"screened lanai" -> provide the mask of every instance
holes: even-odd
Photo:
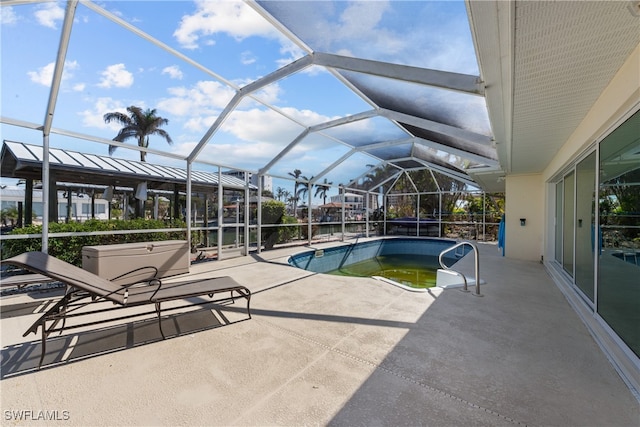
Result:
[[[42,187],[44,207],[65,202],[53,189],[61,183],[52,176],[52,154],[56,149],[138,163],[143,152],[148,164],[185,171],[184,189],[178,197],[180,222],[164,221],[153,229],[116,231],[132,238],[147,233],[178,233],[194,247],[213,247],[218,256],[267,250],[275,246],[388,234],[492,240],[505,211],[506,257],[542,264],[617,368],[636,389],[640,389],[637,277],[640,221],[638,198],[640,87],[640,3],[636,1],[543,2],[533,1],[144,1],[43,1],[1,0],[1,140],[37,146],[42,152],[40,176],[21,177],[3,163],[2,186],[12,190]],[[111,112],[126,115],[132,106],[163,119],[160,133],[114,142],[123,125],[105,120]],[[44,251],[75,233],[51,231],[59,222],[40,217],[41,228],[25,228],[28,234],[2,234],[1,241],[39,239]],[[194,180],[197,173],[232,176],[243,182],[237,187],[219,185],[212,191],[200,192]],[[151,223],[151,201],[142,199],[144,221]],[[121,195],[110,203],[120,212],[127,202]],[[82,236],[111,235],[112,231],[85,231]]]
[[[427,233],[441,236],[453,231],[444,223],[473,223],[482,219],[483,237],[486,231],[485,203],[481,204],[482,216],[465,209],[473,198],[487,199],[469,171],[500,171],[484,97],[485,87],[478,68],[465,3],[404,2],[379,4],[312,2],[159,2],[151,9],[138,2],[77,2],[3,1],[2,51],[3,69],[2,122],[3,139],[42,146],[42,177],[28,177],[42,182],[45,205],[54,203],[51,150],[70,150],[91,155],[105,155],[109,146],[116,148],[113,159],[133,160],[144,150],[149,164],[186,169],[184,211],[187,237],[218,232],[226,207],[253,200],[243,204],[234,226],[248,230],[243,244],[262,249],[261,233],[249,230],[284,223],[298,239],[310,241],[315,234],[337,235],[399,232],[418,235]],[[119,128],[102,120],[106,112],[123,112],[131,105],[152,109],[169,122],[163,129],[173,138],[171,146],[156,135],[147,139],[146,148],[113,140]],[[230,173],[245,180],[247,192],[231,188],[207,195],[196,193],[195,173]],[[321,207],[328,200],[345,205],[348,194],[354,194],[360,207],[357,211],[344,209],[327,224]],[[264,218],[260,193],[284,203],[288,220]],[[493,226],[502,205],[489,203]],[[9,168],[4,166],[2,176],[27,179]],[[45,249],[49,237],[47,221],[43,221],[42,238]],[[387,220],[399,221],[407,227],[396,227]],[[216,224],[203,219],[218,217]],[[33,52],[26,61],[21,54]],[[211,203],[193,203],[200,198]]]

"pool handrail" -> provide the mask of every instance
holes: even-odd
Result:
[[[444,254],[457,249],[466,245],[471,247],[471,248],[474,253],[474,259],[476,290],[474,294],[476,296],[483,296],[480,292],[479,262],[479,252],[477,247],[474,243],[467,241],[462,241],[442,251],[439,256],[439,262],[441,267],[445,270],[450,271],[463,277],[464,282],[463,291],[468,293],[467,281],[465,276],[461,273],[444,264],[443,259]]]

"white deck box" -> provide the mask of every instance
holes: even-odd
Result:
[[[184,240],[169,240],[165,241],[143,242],[93,246],[85,246],[82,250],[82,268],[106,279],[114,281],[119,284],[129,284],[151,278],[154,272],[151,268],[138,271],[118,280],[114,280],[118,276],[131,272],[136,269],[146,267],[154,267],[158,269],[157,279],[189,272],[190,261],[188,241]]]

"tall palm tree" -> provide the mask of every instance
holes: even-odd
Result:
[[[286,199],[288,204],[293,207],[293,214],[295,218],[296,216],[295,208],[296,210],[297,208],[298,197],[291,195],[291,193],[289,193],[289,197]]]
[[[282,199],[288,206],[291,196],[291,192],[284,189],[283,190],[282,195]]]
[[[300,184],[300,188],[301,189],[297,190],[296,196],[297,195],[299,199],[304,200],[309,191],[309,189],[308,182],[312,180],[313,180],[313,175],[310,179],[305,176],[300,176],[301,180],[306,181],[306,183],[301,182]]]
[[[293,213],[294,217],[297,217],[297,210],[298,188],[301,183],[299,181],[300,177],[302,173],[300,169],[296,169],[292,172],[287,173],[295,179],[295,180],[293,196]]]
[[[317,184],[315,185],[316,189],[314,197],[318,197],[318,196],[322,197],[323,201],[323,204],[326,204],[326,198],[327,192],[330,187],[333,183],[334,182],[328,182],[326,177],[323,182],[324,183]]]
[[[167,131],[159,128],[168,124],[169,120],[156,115],[156,109],[148,109],[143,111],[140,107],[131,106],[127,108],[129,115],[119,112],[111,112],[107,113],[103,116],[105,123],[116,122],[124,126],[120,130],[117,136],[113,138],[114,141],[123,142],[132,138],[136,138],[139,147],[147,148],[149,144],[149,135],[158,135],[162,137],[171,145],[173,142]],[[146,157],[146,151],[140,151],[140,158],[143,163]],[[109,155],[112,155],[117,146],[109,145]]]

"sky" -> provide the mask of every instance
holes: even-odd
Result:
[[[235,90],[307,54],[246,3],[231,1],[96,1],[96,5],[199,64],[205,71],[166,51],[81,4],[77,7],[59,95],[55,107],[53,127],[110,140],[118,133],[119,125],[105,123],[102,115],[132,106],[156,109],[158,115],[170,121],[164,129],[175,142],[170,146],[161,137],[151,137],[150,148],[187,157],[234,95]],[[312,50],[477,75],[478,69],[463,1],[275,2],[260,3]],[[208,162],[250,170],[260,170],[307,126],[369,110],[371,106],[328,71],[313,66],[261,89],[254,99],[244,98],[198,156],[208,164],[196,163],[193,169],[212,170]],[[1,7],[1,117],[42,125],[44,120],[64,15],[64,1]],[[372,135],[401,136],[406,134],[382,119],[364,120],[328,137],[315,134],[306,138],[268,171],[276,176],[284,176],[298,168],[309,178],[324,170],[350,149],[331,138],[340,136],[348,140],[350,131],[368,130]],[[374,158],[359,154],[325,176],[330,183],[346,183],[366,170],[366,165],[376,163]],[[49,142],[52,147],[106,155],[108,145],[52,134]],[[0,123],[1,139],[41,145],[43,133]],[[186,168],[185,162],[150,153],[146,161]],[[140,159],[137,151],[118,148],[113,157]],[[275,180],[274,186],[293,185]]]

